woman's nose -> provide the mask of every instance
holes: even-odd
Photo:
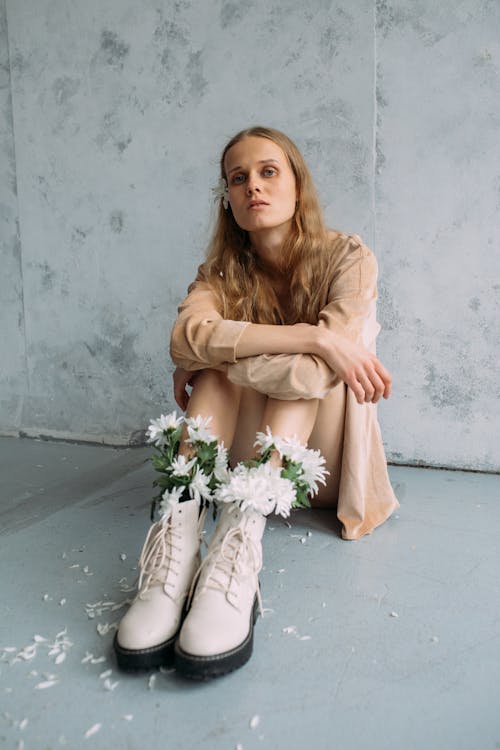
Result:
[[[258,175],[253,173],[249,173],[247,180],[247,194],[250,194],[255,191],[260,191],[260,184],[258,179]]]

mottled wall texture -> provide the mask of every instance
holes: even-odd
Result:
[[[247,124],[268,124],[287,131],[304,151],[316,180],[330,226],[360,234],[378,255],[380,265],[379,354],[395,375],[394,396],[379,409],[389,460],[490,470],[500,470],[498,331],[500,284],[500,146],[500,4],[495,0],[310,0],[140,0],[0,0],[0,180],[2,334],[0,432],[122,443],[138,440],[150,417],[174,406],[167,349],[168,335],[178,304],[202,257],[214,211],[210,189],[217,179],[217,157],[227,138]]]

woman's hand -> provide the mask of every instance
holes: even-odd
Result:
[[[174,396],[176,402],[183,412],[185,411],[188,405],[190,395],[186,389],[187,385],[192,385],[192,381],[196,373],[187,371],[177,366],[173,374]]]
[[[392,376],[383,366],[376,356],[364,347],[325,328],[318,328],[320,344],[319,354],[330,368],[351,388],[359,404],[366,402],[377,403],[380,397],[389,398],[392,385]]]

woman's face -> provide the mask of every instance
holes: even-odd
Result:
[[[262,137],[248,136],[230,148],[225,157],[224,164],[227,177],[230,203],[234,218],[239,226],[250,233],[263,231],[283,227],[285,237],[290,228],[296,207],[297,194],[295,177],[284,152],[274,141]]]

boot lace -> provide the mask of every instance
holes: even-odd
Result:
[[[167,521],[154,523],[150,528],[141,552],[138,564],[139,574],[137,583],[138,591],[137,597],[143,599],[151,586],[158,583],[163,586],[163,591],[175,601],[175,598],[169,589],[175,588],[175,581],[172,576],[178,577],[181,563],[180,554],[182,550],[183,536],[182,530],[175,525],[171,516]],[[198,534],[201,543],[201,532],[207,510],[206,506],[201,510],[198,522]],[[185,592],[181,598],[186,596]]]
[[[170,595],[168,589],[176,586],[172,576],[178,576],[179,559],[181,535],[175,528],[170,519],[165,523],[159,522],[151,526],[147,536],[139,559],[138,566],[140,571],[138,580],[139,598],[143,598],[151,586],[158,583],[162,585],[166,594]]]
[[[238,526],[227,530],[222,542],[209,551],[196,572],[191,585],[188,598],[188,607],[191,603],[195,588],[202,571],[212,563],[212,568],[208,573],[207,577],[202,586],[196,593],[201,594],[204,589],[208,588],[220,591],[226,595],[234,593],[233,586],[239,587],[241,576],[255,575],[257,587],[256,592],[260,613],[263,618],[264,614],[259,582],[257,576],[261,566],[261,555],[258,547],[244,528]],[[232,605],[239,609],[233,600]]]

